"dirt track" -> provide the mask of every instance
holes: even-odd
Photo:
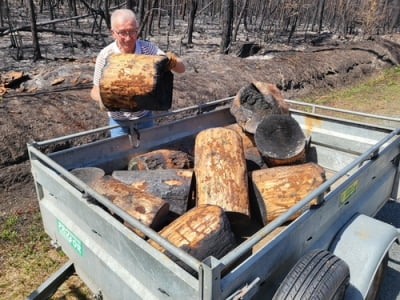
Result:
[[[382,69],[400,64],[400,45],[386,40],[378,40],[305,48],[301,51],[281,51],[264,49],[263,55],[244,59],[232,55],[226,56],[207,53],[190,54],[182,56],[188,70],[183,74],[175,76],[173,109],[235,95],[239,89],[252,81],[264,81],[276,84],[281,90],[285,98],[294,98],[311,93],[336,87],[348,86]],[[107,117],[89,97],[89,89],[94,63],[89,58],[70,62],[66,61],[44,65],[40,64],[33,68],[35,72],[24,71],[30,74],[30,79],[22,84],[18,90],[10,90],[0,102],[0,193],[2,197],[0,209],[3,215],[15,212],[25,212],[36,208],[35,194],[31,178],[26,147],[26,142],[44,140],[106,125]],[[54,86],[50,84],[57,78],[64,78],[63,82]],[[25,92],[36,89],[36,94]],[[69,146],[60,144],[59,148]]]

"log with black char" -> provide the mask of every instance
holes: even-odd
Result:
[[[156,170],[130,171],[124,170],[117,170],[112,173],[113,177],[135,188],[147,193],[157,196],[170,204],[170,211],[178,215],[181,215],[187,211],[189,207],[189,199],[191,194],[193,169],[158,169]]]
[[[230,109],[231,114],[235,117],[236,121],[246,132],[254,134],[259,123],[267,116],[274,114],[289,114],[289,109],[288,105],[284,100],[279,90],[275,85],[268,83],[256,81],[240,89],[232,102]]]
[[[188,169],[193,167],[193,157],[187,153],[182,151],[170,149],[159,149],[137,155],[130,159],[128,165],[128,170],[144,170],[167,169]]]
[[[263,119],[258,126],[255,135],[255,141],[258,149],[269,167],[292,164],[305,163],[306,155],[306,138],[298,122],[289,115],[272,115]]]
[[[169,203],[158,197],[149,193],[144,192],[132,186],[130,186],[108,175],[100,176],[100,175],[104,174],[101,169],[89,167],[91,168],[81,168],[72,170],[71,173],[73,174],[89,185],[94,190],[108,199],[123,210],[140,221],[144,224],[154,229],[158,229],[163,226],[168,218],[169,208]],[[132,230],[137,232],[135,228],[131,228]],[[110,213],[115,214],[115,212]]]

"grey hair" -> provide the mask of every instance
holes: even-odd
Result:
[[[132,10],[128,9],[116,9],[111,15],[111,20],[110,18],[111,23],[111,27],[113,28],[116,21],[118,19],[122,21],[135,21],[136,25],[138,25],[135,13]]]

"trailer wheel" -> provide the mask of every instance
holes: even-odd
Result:
[[[349,268],[345,262],[328,251],[324,250],[314,250],[302,257],[295,265],[287,275],[274,295],[273,300],[299,300],[316,299],[320,300],[343,299],[347,287],[349,283],[350,275]]]

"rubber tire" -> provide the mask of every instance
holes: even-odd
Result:
[[[342,260],[328,251],[324,250],[313,250],[301,258],[288,273],[283,281],[274,295],[273,300],[305,300],[309,299],[318,300],[343,299],[346,289],[349,284],[350,276],[349,266]]]

